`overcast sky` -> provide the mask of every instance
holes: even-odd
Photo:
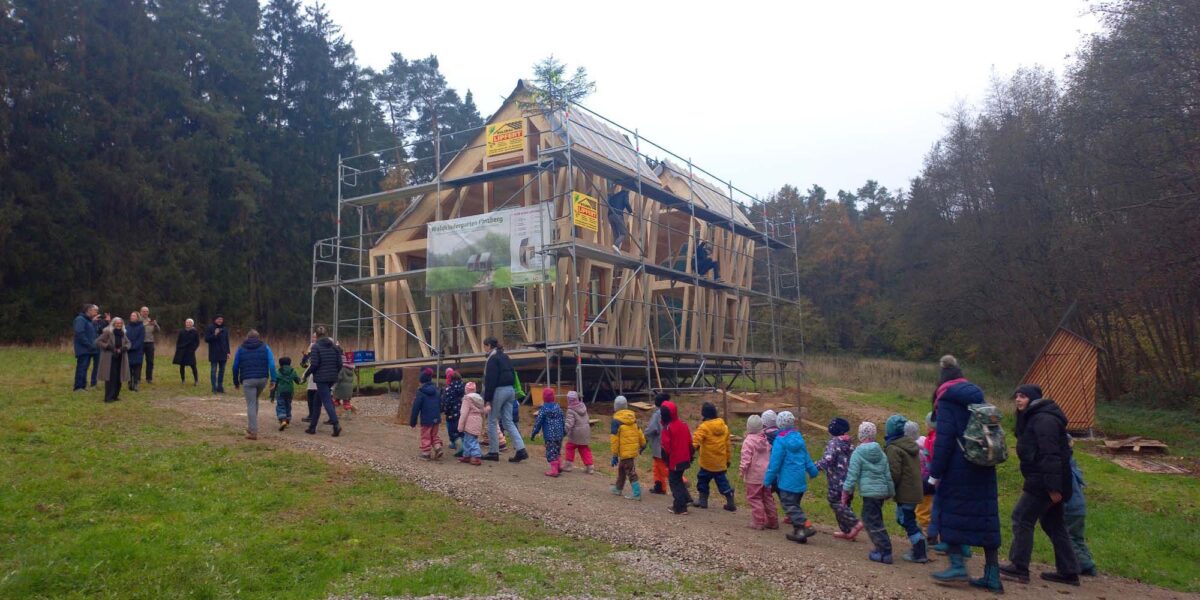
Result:
[[[572,67],[586,66],[598,89],[584,104],[752,193],[764,195],[787,183],[803,188],[819,183],[830,191],[855,189],[871,178],[895,190],[919,173],[924,155],[945,130],[946,116],[958,103],[979,104],[994,72],[1004,77],[1020,66],[1040,64],[1062,75],[1083,36],[1098,30],[1084,0],[944,0],[804,2],[528,2],[506,5],[494,2],[399,2],[388,0],[328,0],[327,9],[354,46],[361,64],[382,69],[395,51],[413,58],[436,54],[449,84],[461,93],[471,90],[485,119],[538,60],[552,53]]]

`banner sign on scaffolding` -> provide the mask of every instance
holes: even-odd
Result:
[[[488,125],[486,129],[486,156],[493,156],[523,150],[525,130],[523,118],[518,118]]]
[[[479,215],[428,223],[426,283],[426,295],[451,292],[477,291],[553,282],[556,277],[556,260],[542,251],[545,241],[553,238],[550,203],[510,209]]]
[[[598,231],[599,204],[596,199],[580,192],[572,192],[572,199],[574,219],[574,225],[594,232]]]

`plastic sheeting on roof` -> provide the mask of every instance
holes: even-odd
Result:
[[[645,160],[636,151],[630,142],[629,138],[598,118],[582,110],[574,110],[569,113],[569,133],[572,144],[577,144],[625,168],[632,173],[638,173],[643,177],[653,181],[659,181],[658,177]],[[554,133],[565,141],[566,135],[563,131],[563,111],[558,111],[548,116]]]
[[[689,173],[665,158],[659,165],[656,172],[666,185],[666,179],[660,176],[664,170],[668,171],[674,176],[685,182],[689,182],[696,200],[712,211],[722,215],[730,215],[734,221],[748,227],[754,227],[744,211],[744,206],[730,199],[726,192],[718,190],[713,184],[702,178],[693,174],[689,179]]]

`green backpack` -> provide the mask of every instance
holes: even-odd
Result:
[[[1005,436],[1001,423],[1001,414],[998,408],[990,404],[980,403],[967,406],[970,414],[966,428],[958,443],[967,461],[979,467],[993,467],[1006,461],[1008,456]]]

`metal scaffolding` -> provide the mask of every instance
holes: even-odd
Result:
[[[484,355],[476,346],[475,328],[523,344],[505,344],[525,382],[573,386],[592,401],[617,394],[636,395],[661,390],[731,388],[741,377],[753,381],[753,387],[779,389],[797,381],[799,347],[784,347],[783,334],[800,330],[780,320],[781,309],[799,313],[798,294],[785,298],[798,284],[795,217],[772,217],[763,201],[643,137],[637,129],[628,129],[579,104],[526,114],[549,124],[520,162],[482,169],[456,175],[448,172],[456,159],[480,148],[479,142],[443,149],[446,139],[480,141],[484,127],[421,139],[399,146],[337,159],[336,236],[317,241],[313,248],[311,325],[326,324],[346,350],[377,350],[373,367],[452,366],[469,374],[482,369]],[[477,292],[419,295],[426,271],[413,238],[407,265],[397,265],[398,257],[371,256],[378,243],[398,230],[414,236],[429,223],[455,217],[476,185],[482,190],[483,213],[500,210],[512,203],[543,206],[550,212],[551,231],[543,231],[539,254],[553,259],[569,291],[544,284],[507,288],[498,305],[482,306]],[[608,214],[608,198],[618,186],[639,200],[628,234],[630,252],[602,245],[602,224],[593,241],[581,239],[570,195],[580,189],[599,200],[599,215]],[[697,272],[696,247],[704,237],[713,237],[713,255],[739,272],[720,279]],[[645,316],[644,331],[609,332],[614,312]],[[408,222],[423,202],[434,202],[430,221]],[[620,335],[646,342],[635,346],[603,343]],[[509,196],[488,205],[499,184]],[[404,356],[382,356],[391,347],[402,347]],[[451,215],[444,215],[443,203],[454,199]],[[386,228],[375,227],[383,217],[393,222]],[[666,260],[658,260],[658,249],[665,248]],[[591,279],[594,268],[607,273]]]

